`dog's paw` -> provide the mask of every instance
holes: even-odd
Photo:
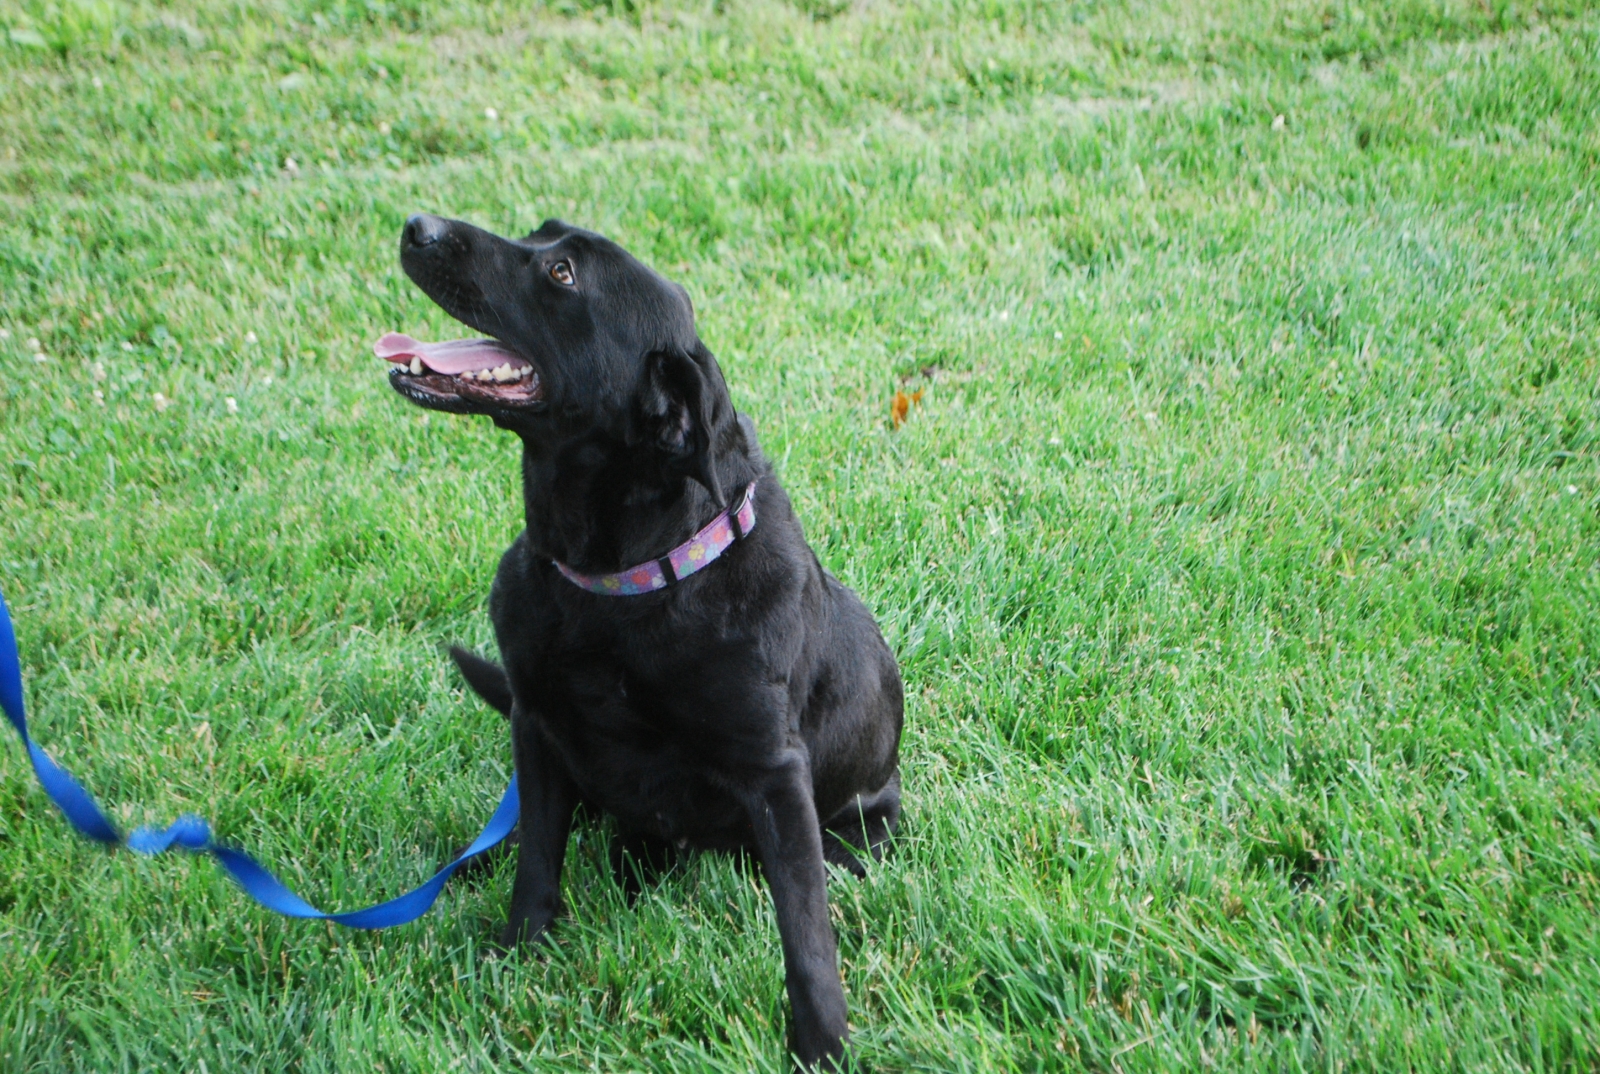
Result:
[[[521,954],[539,954],[555,942],[551,930],[552,918],[539,922],[529,919],[519,922],[508,923],[498,933],[493,947],[494,957],[511,957]]]
[[[629,905],[633,905],[644,889],[656,885],[662,877],[678,866],[685,856],[684,849],[665,840],[634,834],[626,835],[620,833],[613,835],[608,852],[608,857],[613,879],[624,892]]]
[[[791,1038],[790,1047],[796,1069],[807,1074],[843,1074],[861,1069],[848,1045],[848,1037],[829,1040],[811,1042],[809,1048]]]

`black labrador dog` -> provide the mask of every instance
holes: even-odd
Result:
[[[559,879],[575,809],[581,805],[613,815],[619,833],[612,857],[630,884],[686,847],[754,851],[771,886],[784,952],[793,1049],[804,1064],[842,1064],[849,1029],[828,914],[825,861],[861,873],[863,853],[877,856],[898,822],[902,685],[895,659],[862,601],[821,568],[748,421],[735,413],[718,363],[698,337],[689,295],[599,234],[550,220],[521,240],[508,240],[462,222],[417,214],[404,225],[400,258],[409,277],[450,315],[493,339],[427,345],[393,334],[379,344],[395,390],[427,409],[485,416],[521,437],[525,528],[501,559],[489,606],[504,667],[456,649],[460,669],[479,694],[508,715],[520,793],[520,843],[505,943],[542,935],[559,910]]]

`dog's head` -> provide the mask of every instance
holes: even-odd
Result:
[[[447,313],[493,339],[427,345],[395,334],[380,340],[378,353],[398,364],[390,373],[391,386],[421,407],[484,416],[519,434],[537,455],[590,461],[594,467],[618,466],[694,478],[719,502],[723,497],[712,456],[719,431],[735,425],[720,369],[697,335],[689,295],[603,236],[551,219],[520,240],[505,239],[463,222],[419,213],[408,220],[401,235],[401,261],[408,276]]]

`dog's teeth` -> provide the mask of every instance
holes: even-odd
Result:
[[[423,364],[420,357],[414,356],[410,364],[409,368],[411,375],[420,375],[423,370]]]
[[[516,375],[512,370],[508,362],[494,369],[493,372],[494,379],[498,382],[507,382],[516,379]]]
[[[480,382],[494,380],[491,370],[486,369],[478,371],[477,378]]]

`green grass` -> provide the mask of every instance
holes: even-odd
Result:
[[[368,347],[382,330],[455,331],[398,271],[395,240],[405,214],[424,208],[511,233],[553,214],[609,233],[688,287],[740,407],[754,416],[820,555],[879,615],[907,676],[906,823],[890,862],[830,888],[858,1053],[872,1070],[1593,1070],[1600,1065],[1600,207],[1600,9],[1585,3],[1019,0],[569,0],[541,6],[444,0],[289,0],[260,4],[0,1],[0,583],[16,616],[36,737],[131,826],[195,809],[321,905],[348,909],[410,888],[478,829],[508,776],[503,723],[462,691],[440,648],[457,639],[488,648],[485,595],[499,553],[519,527],[514,441],[483,423],[422,414],[388,391]],[[511,878],[453,887],[419,924],[373,935],[284,920],[257,909],[205,860],[108,855],[69,834],[11,741],[0,751],[0,1067],[8,1071],[783,1070],[782,961],[765,888],[723,858],[700,858],[629,908],[604,867],[604,828],[575,833],[555,951],[540,960],[484,957]],[[888,405],[900,387],[927,393],[897,432]]]

